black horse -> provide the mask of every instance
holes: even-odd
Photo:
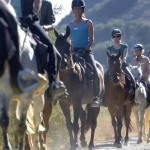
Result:
[[[79,127],[78,121],[80,117],[81,123],[81,137],[80,135],[81,144],[83,147],[87,145],[85,138],[85,128],[89,125],[91,125],[91,137],[89,145],[89,149],[93,149],[94,147],[94,135],[97,124],[97,117],[100,111],[100,107],[96,108],[90,107],[90,105],[92,101],[93,94],[92,89],[93,87],[92,82],[91,71],[89,71],[91,69],[87,64],[88,70],[88,71],[84,71],[87,70],[80,64],[84,64],[84,61],[81,57],[82,62],[74,62],[72,58],[73,53],[72,52],[72,47],[67,34],[60,34],[55,30],[54,29],[56,37],[55,45],[62,57],[61,67],[59,72],[60,76],[60,78],[64,83],[66,86],[67,90],[69,94],[69,98],[66,102],[65,100],[60,101],[60,105],[65,117],[66,121],[66,125],[69,133],[71,149],[75,150],[78,146],[78,140],[77,142],[78,137]],[[96,62],[99,76],[100,92],[101,96],[104,91],[103,69],[100,63]],[[73,124],[71,121],[70,106],[72,105],[73,107]],[[82,104],[87,104],[87,109],[86,109],[88,113],[82,108]]]

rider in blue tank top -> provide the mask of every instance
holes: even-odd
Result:
[[[78,48],[76,47],[80,48],[84,48],[85,49],[88,43],[88,33],[87,22],[88,20],[86,19],[82,21],[81,24],[78,25],[74,23],[75,22],[70,23],[69,28],[70,26],[70,35],[72,42],[73,48]]]
[[[85,61],[89,63],[93,68],[94,73],[93,82],[93,101],[91,105],[93,107],[99,107],[101,102],[100,99],[100,95],[99,91],[100,91],[99,83],[99,79],[95,61],[93,53],[91,47],[93,43],[94,39],[94,30],[92,21],[85,18],[84,13],[85,6],[85,2],[82,0],[73,0],[72,3],[72,8],[74,15],[74,21],[70,22],[67,27],[67,29],[70,34],[70,36],[74,52],[79,53],[82,51],[83,55],[82,57],[86,60]]]

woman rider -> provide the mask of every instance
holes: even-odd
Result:
[[[134,101],[135,91],[135,82],[134,78],[128,68],[128,65],[126,64],[126,60],[128,53],[128,45],[121,42],[121,40],[122,34],[120,29],[114,29],[112,32],[111,37],[112,35],[112,38],[113,44],[108,47],[107,49],[110,53],[111,54],[117,54],[120,50],[121,52],[121,58],[123,62],[122,65],[122,70],[124,71],[125,75],[125,79],[128,86],[127,88],[128,90],[128,96],[130,99],[133,105],[136,104],[135,99]]]
[[[93,95],[94,95],[92,104],[90,105],[93,107],[99,107],[100,105],[100,101],[99,97],[100,95],[99,91],[100,91],[98,74],[97,71],[95,62],[93,53],[91,47],[93,43],[94,39],[94,33],[93,24],[91,20],[86,19],[84,15],[85,3],[83,0],[73,0],[72,3],[72,8],[74,15],[74,20],[68,24],[67,29],[68,30],[69,30],[71,41],[72,41],[73,51],[78,53],[80,51],[84,52],[83,57],[85,60],[87,62],[92,66],[94,71],[93,86]]]
[[[136,57],[134,58],[133,59],[131,63],[132,66],[139,66],[137,65],[141,64],[142,74],[142,79],[141,79],[143,83],[146,88],[147,94],[147,102],[149,106],[150,102],[150,61],[148,57],[144,55],[143,56],[144,50],[143,45],[138,43],[139,44],[135,44],[133,48],[134,52],[134,53]]]

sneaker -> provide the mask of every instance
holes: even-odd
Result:
[[[97,97],[93,97],[93,102],[91,103],[91,107],[100,107],[100,103],[103,101],[99,101],[101,100]]]

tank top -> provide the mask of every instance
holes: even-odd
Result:
[[[83,20],[81,24],[77,25],[74,23],[73,22],[69,24],[70,30],[70,36],[73,48],[84,48],[86,47],[88,43],[88,38],[89,40],[88,36],[88,32],[87,23],[88,20]]]
[[[119,50],[121,51],[121,58],[123,58],[124,50],[129,47],[127,46],[129,45],[121,43],[120,46],[120,48],[118,49],[115,48],[114,45],[110,45],[107,49],[110,53],[111,54],[118,54]]]

